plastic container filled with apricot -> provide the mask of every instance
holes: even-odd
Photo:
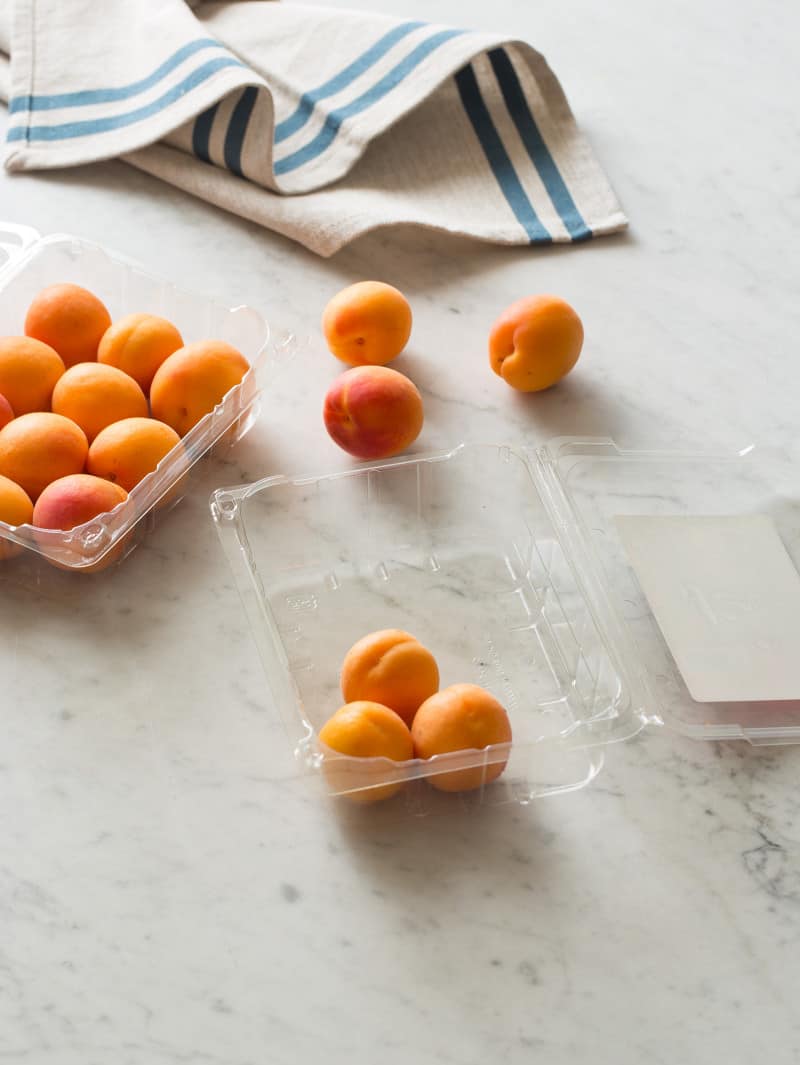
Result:
[[[796,457],[789,448],[754,448],[728,455],[622,450],[607,439],[558,439],[536,448],[465,444],[444,453],[401,457],[320,476],[278,477],[213,493],[212,512],[250,620],[265,668],[264,774],[309,773],[327,793],[370,803],[370,794],[425,812],[445,801],[469,804],[520,801],[581,787],[598,774],[608,747],[647,728],[663,728],[694,739],[772,744],[800,743],[800,701],[709,703],[693,699],[622,543],[618,526],[619,515],[674,516],[769,515],[794,565],[800,569],[800,506],[796,500]],[[352,648],[370,634],[373,641],[386,629],[403,630],[436,657],[440,689],[473,684],[491,694],[509,715],[512,742],[402,759],[402,743],[387,757],[354,757],[328,727],[342,704],[364,699],[391,705],[394,692],[353,682]],[[446,798],[435,781],[467,781],[467,790]]]
[[[88,572],[102,569],[126,556],[155,523],[157,514],[180,500],[190,468],[213,447],[229,447],[251,428],[257,418],[261,391],[288,349],[271,343],[269,325],[257,311],[247,307],[227,308],[157,277],[135,263],[68,234],[41,238],[30,228],[0,223],[0,337],[41,333],[43,343],[58,343],[46,335],[46,325],[25,316],[36,297],[50,286],[64,284],[80,286],[99,297],[115,326],[134,313],[157,316],[174,325],[186,346],[213,337],[240,351],[249,367],[240,383],[229,389],[218,404],[188,431],[176,424],[179,440],[114,509],[65,531],[0,522],[0,560],[41,557],[61,569]],[[78,350],[61,354],[67,369],[50,408],[82,424],[87,438],[95,435],[94,411],[83,411],[81,402],[85,394],[81,375],[102,373],[128,383],[131,392],[140,392],[139,386],[120,368],[80,360],[87,357]],[[119,396],[121,419],[114,426],[125,426],[147,413],[146,404],[129,405],[127,396]],[[174,431],[152,420],[150,438],[155,437],[159,428],[165,437]],[[161,421],[169,420],[169,396],[165,397]],[[164,450],[163,441],[152,439],[146,445]],[[100,447],[97,461],[101,467],[105,460]]]
[[[264,772],[282,776],[308,772],[325,793],[370,804],[371,794],[423,811],[441,804],[527,800],[535,795],[579,786],[594,776],[603,757],[598,749],[571,749],[560,742],[565,729],[607,711],[617,693],[616,673],[606,658],[598,662],[597,687],[588,693],[576,682],[577,652],[567,661],[558,640],[567,637],[566,619],[552,618],[552,626],[533,629],[537,595],[544,594],[544,573],[533,574],[531,535],[553,541],[547,514],[534,506],[527,469],[521,460],[506,461],[498,448],[466,445],[444,455],[402,457],[317,477],[273,477],[252,485],[215,491],[210,505],[264,661],[268,708],[275,711],[275,735],[263,742]],[[344,660],[357,641],[387,628],[409,632],[436,657],[439,688],[471,683],[489,692],[508,713],[513,739],[481,748],[454,750],[428,758],[352,757],[325,744],[325,725],[343,703],[364,698],[386,701],[381,692],[353,688]],[[434,784],[469,777],[469,787],[449,795]]]

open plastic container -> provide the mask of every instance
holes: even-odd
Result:
[[[114,511],[67,532],[33,530],[32,526],[11,527],[0,521],[0,549],[15,544],[24,549],[18,558],[31,562],[37,555],[67,570],[90,571],[125,557],[154,524],[159,513],[179,500],[187,486],[187,473],[211,447],[228,448],[251,428],[258,416],[261,390],[280,362],[283,350],[271,343],[269,327],[258,311],[242,306],[230,309],[157,277],[130,260],[70,235],[53,235],[42,238],[31,228],[0,223],[0,335],[20,335],[29,303],[42,288],[53,283],[72,282],[88,288],[102,299],[114,319],[135,311],[159,314],[176,324],[186,342],[208,338],[223,339],[241,350],[252,367],[239,386],[235,387],[130,494]],[[4,571],[18,560],[6,559],[1,563]]]
[[[800,703],[702,705],[692,700],[619,541],[614,518],[622,514],[770,514],[796,567],[800,561],[800,514],[788,456],[753,450],[734,456],[625,452],[608,440],[557,440],[538,450],[520,451],[504,446],[463,445],[448,453],[400,459],[320,477],[272,477],[245,487],[217,490],[210,506],[251,621],[265,668],[271,699],[301,765],[322,773],[330,794],[349,794],[400,780],[421,781],[443,771],[509,760],[503,777],[470,796],[480,801],[527,800],[586,784],[601,768],[604,745],[630,737],[647,725],[664,726],[700,739],[745,739],[753,743],[785,743],[800,740]],[[345,758],[320,744],[316,733],[341,702],[339,670],[345,651],[366,632],[391,627],[408,629],[435,653],[444,685],[466,680],[487,687],[509,710],[514,736],[512,745],[401,763]],[[414,787],[405,793],[424,806],[426,789]]]

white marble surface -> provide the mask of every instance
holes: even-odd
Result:
[[[661,4],[646,0],[598,4],[373,0],[382,10],[509,30],[546,52],[632,219],[630,235],[551,253],[505,250],[405,233],[372,235],[326,263],[268,233],[191,201],[118,163],[43,177],[0,177],[0,216],[105,242],[194,288],[262,308],[279,324],[312,336],[312,343],[276,386],[260,425],[225,463],[210,462],[181,508],[111,577],[76,589],[54,573],[37,588],[5,588],[0,603],[0,808],[0,1061],[38,1065],[277,1065],[300,1062],[581,1063],[800,1062],[800,1024],[795,992],[800,934],[799,749],[694,743],[663,731],[609,750],[605,771],[589,789],[522,808],[508,806],[417,820],[338,818],[301,783],[267,780],[261,743],[268,714],[260,666],[207,511],[210,488],[280,470],[327,469],[348,464],[319,429],[320,396],[336,370],[315,337],[317,315],[329,294],[356,277],[381,276],[406,290],[417,314],[413,344],[400,363],[424,391],[428,418],[417,451],[471,439],[534,442],[561,433],[612,433],[622,444],[723,444],[790,438],[797,432],[798,239],[796,55],[800,10],[788,4]],[[514,396],[486,370],[485,335],[492,316],[512,298],[538,289],[571,299],[584,317],[588,339],[579,369],[565,386],[538,398]]]

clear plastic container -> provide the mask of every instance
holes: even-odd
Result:
[[[526,800],[584,785],[600,770],[605,744],[632,736],[646,725],[668,725],[698,739],[743,738],[753,743],[791,742],[800,738],[800,704],[697,704],[691,699],[619,541],[613,520],[616,515],[771,513],[796,566],[800,560],[800,511],[792,494],[791,465],[781,454],[750,451],[734,457],[620,451],[610,440],[560,440],[533,452],[502,446],[463,445],[448,453],[400,459],[320,477],[272,477],[248,486],[215,491],[210,506],[251,620],[264,665],[271,699],[301,765],[321,774],[331,794],[348,794],[400,780],[414,783],[455,768],[482,766],[509,759],[504,776],[471,796],[479,801]],[[318,729],[341,702],[338,668],[348,647],[367,632],[388,627],[406,628],[435,652],[444,685],[466,680],[487,687],[507,708],[515,735],[512,745],[401,763],[345,758],[319,743]],[[425,788],[405,789],[415,803],[425,803]]]
[[[87,287],[102,299],[114,319],[135,311],[155,313],[169,319],[179,328],[186,342],[212,337],[226,340],[243,352],[252,367],[240,385],[234,388],[133,491],[114,511],[67,532],[35,530],[30,526],[11,527],[0,521],[0,544],[15,544],[24,549],[18,557],[2,561],[4,577],[10,568],[44,558],[69,571],[102,569],[111,557],[116,563],[130,553],[166,507],[174,505],[184,492],[191,467],[212,447],[227,448],[246,433],[258,417],[260,392],[291,343],[271,344],[268,324],[256,310],[242,306],[230,309],[156,277],[137,264],[93,244],[68,235],[41,237],[28,227],[0,224],[0,335],[20,335],[26,310],[33,297],[47,285],[66,281]]]

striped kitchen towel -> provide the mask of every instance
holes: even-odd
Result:
[[[411,224],[502,243],[534,245],[581,240],[623,228],[627,222],[604,175],[576,124],[560,85],[541,55],[526,44],[497,35],[417,21],[398,21],[375,14],[263,0],[190,4],[175,0],[0,0],[0,90],[9,102],[6,167],[13,171],[70,166],[115,156],[226,209],[280,232],[327,256],[358,235],[385,225]]]

